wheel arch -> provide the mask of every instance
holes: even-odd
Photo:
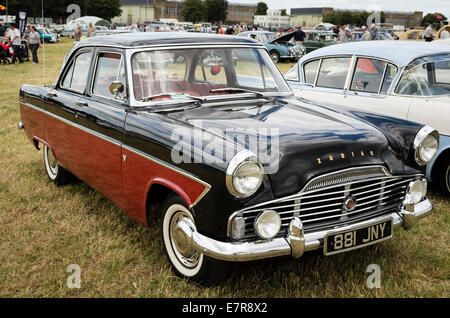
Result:
[[[181,197],[188,207],[192,207],[192,203],[186,192],[179,186],[175,183],[169,180],[161,178],[153,178],[149,183],[147,187],[146,194],[145,206],[146,216],[146,221],[147,225],[149,225],[151,209],[150,208],[151,205],[159,205],[163,203],[170,194],[175,194]]]
[[[450,160],[450,145],[447,146],[449,147],[447,147],[441,151],[440,152],[437,157],[434,161],[430,169],[431,169],[430,176],[431,181],[435,182],[437,180],[439,171],[442,166],[446,161]]]

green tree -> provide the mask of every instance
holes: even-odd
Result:
[[[184,8],[182,12],[183,17],[185,21],[193,22],[194,23],[205,20],[205,8],[204,3],[200,0],[185,0],[184,3]]]
[[[287,16],[287,13],[286,9],[281,9],[281,16]]]
[[[258,2],[257,5],[257,9],[255,15],[266,15],[267,13],[268,7],[266,3],[264,2]]]
[[[121,15],[122,11],[120,7],[120,0],[85,0],[85,9],[86,15],[92,16],[96,16],[110,21],[113,18]]]
[[[226,0],[205,0],[204,3],[206,16],[206,20],[209,22],[214,23],[219,22],[223,22],[226,20],[228,13],[228,1]]]
[[[425,16],[422,21],[422,25],[427,25],[430,23],[436,24],[440,24],[440,22],[444,22],[447,21],[447,17],[441,13],[435,12],[437,13],[430,13]],[[438,17],[441,17],[441,19],[438,19]]]

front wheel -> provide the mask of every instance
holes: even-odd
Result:
[[[44,155],[44,162],[47,174],[50,180],[54,183],[59,186],[69,183],[71,181],[72,177],[71,173],[60,165],[57,161],[51,149],[45,144],[43,149]]]
[[[189,240],[181,229],[177,226],[178,222],[184,218],[188,219],[195,228],[194,218],[183,199],[176,195],[170,195],[163,206],[161,220],[161,230],[165,253],[171,264],[173,270],[178,277],[186,278],[193,282],[206,286],[210,286],[221,282],[225,277],[227,273],[227,267],[225,263],[210,258],[195,250]]]
[[[276,51],[274,50],[270,52],[271,57],[274,62],[277,63],[280,61],[280,54]]]
[[[439,179],[440,187],[441,189],[444,194],[445,195],[450,196],[450,161],[447,161],[449,162],[443,164],[439,173],[439,175],[440,181]]]

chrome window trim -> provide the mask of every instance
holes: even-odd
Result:
[[[93,54],[93,50],[80,50],[72,57],[67,65],[71,65],[70,66],[65,68],[63,72],[65,73],[61,74],[57,81],[58,88],[62,89],[63,90],[79,94],[84,95],[86,91],[87,85],[89,81],[89,74],[88,72],[88,77],[86,82],[86,86],[84,90],[85,91],[81,91],[70,88],[63,86],[62,85],[65,76],[72,65],[72,63],[75,63],[76,58],[80,55],[85,53],[89,53]],[[92,56],[91,58],[91,64],[92,62]]]
[[[56,115],[48,111],[41,108],[25,102],[20,103],[24,105],[34,109],[73,127],[79,129],[83,131],[99,138],[103,140],[111,143],[117,146],[132,152],[143,157],[144,158],[174,171],[199,183],[200,183],[206,187],[196,200],[191,204],[189,208],[193,207],[208,193],[211,188],[211,185],[188,172],[176,167],[157,158],[152,156],[132,147],[122,143],[108,136],[102,134],[66,119]]]
[[[94,83],[98,68],[99,55],[102,53],[108,53],[121,55],[121,58],[119,64],[119,69],[117,73],[116,80],[118,79],[120,71],[122,61],[124,61],[124,59],[123,52],[114,51],[106,50],[98,50],[95,57],[95,62],[93,66],[94,66],[92,77],[90,83],[90,88],[89,95],[99,97],[113,101],[119,101],[120,103],[120,100],[116,99],[113,97],[109,97],[93,93],[94,86]],[[123,66],[125,69],[125,62]],[[126,72],[125,74],[125,81],[126,79]],[[125,90],[126,88],[126,83],[124,83],[125,85]]]
[[[138,52],[143,52],[159,50],[173,50],[188,49],[209,48],[207,49],[216,48],[241,48],[262,49],[268,52],[267,48],[262,45],[245,45],[227,44],[215,45],[202,43],[201,45],[195,46],[190,45],[186,46],[176,46],[144,47],[145,49],[134,48],[125,50],[127,69],[127,76],[129,80],[128,84],[130,95],[129,93],[130,107],[136,107],[143,106],[150,107],[154,105],[159,105],[175,103],[179,103],[183,100],[174,100],[150,102],[142,102],[135,99],[134,92],[134,87],[132,71],[131,59],[134,54]],[[262,93],[266,96],[289,96],[293,95],[292,90],[277,66],[276,69],[279,73],[280,79],[284,81],[289,91],[285,92],[270,92]],[[244,93],[240,94],[233,94],[232,97],[228,96],[226,98],[237,99],[252,96],[254,95],[250,93]],[[207,100],[218,100],[223,99],[223,96],[208,96]],[[188,101],[191,99],[187,98],[184,100]]]
[[[417,59],[426,57],[428,56],[423,56],[412,60],[407,66],[403,67],[401,74],[401,76],[399,76],[395,85],[392,89],[391,94],[393,96],[405,97],[414,98],[432,98],[450,96],[450,91],[448,94],[438,95],[429,95],[431,96],[423,95],[414,95],[400,94],[396,93],[396,91],[404,74],[409,71],[421,65],[427,64],[430,63],[434,63],[437,61],[430,61],[421,63],[416,65],[412,68],[408,70],[408,67],[411,63]]]

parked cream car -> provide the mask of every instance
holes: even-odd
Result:
[[[357,42],[326,47],[312,52],[301,58],[297,64],[284,75],[297,96],[323,103],[340,104],[366,111],[392,116],[423,123],[440,131],[440,148],[436,157],[427,167],[427,178],[431,181],[438,182],[445,193],[450,194],[450,45],[446,44],[406,41],[372,41],[370,42]]]

